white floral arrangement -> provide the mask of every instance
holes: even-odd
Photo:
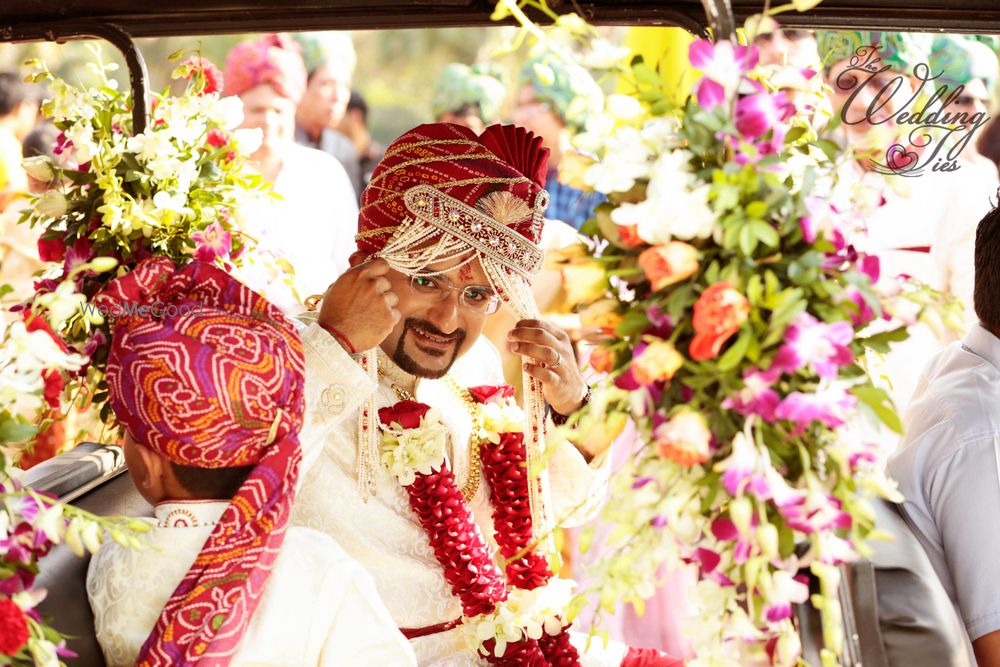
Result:
[[[576,583],[568,579],[552,578],[544,585],[530,590],[517,588],[510,589],[506,600],[498,603],[491,613],[463,618],[461,629],[466,646],[481,655],[490,655],[491,650],[483,645],[491,640],[496,641],[491,654],[502,659],[509,644],[527,640],[538,640],[545,634],[554,636],[560,633],[566,624],[566,608],[573,596]]]
[[[413,483],[418,473],[426,475],[440,468],[446,457],[446,448],[450,432],[441,415],[440,410],[430,409],[420,420],[419,427],[405,428],[397,422],[383,429],[381,444],[381,456],[383,464],[402,486],[407,486]]]
[[[480,440],[499,445],[501,434],[521,431],[525,422],[523,410],[511,399],[500,402],[477,403],[477,411],[474,428]]]

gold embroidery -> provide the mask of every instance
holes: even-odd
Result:
[[[409,167],[432,162],[441,162],[445,161],[452,163],[462,160],[483,159],[501,162],[500,158],[492,153],[488,152],[482,153],[473,153],[462,155],[444,157],[440,155],[435,155],[426,157],[414,158],[394,166],[389,170],[384,171],[371,180],[370,184],[383,179],[398,171]]]

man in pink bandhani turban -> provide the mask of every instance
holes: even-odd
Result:
[[[348,175],[338,161],[322,151],[302,146],[295,142],[295,120],[297,108],[306,87],[306,71],[298,44],[285,34],[269,34],[255,40],[239,43],[227,55],[223,94],[240,96],[244,107],[243,127],[261,130],[261,145],[251,157],[252,164],[282,198],[257,202],[238,211],[249,234],[259,240],[261,248],[294,267],[294,277],[265,268],[279,261],[245,263],[238,276],[288,314],[300,313],[303,299],[310,294],[324,292],[333,279],[348,268],[350,254],[355,248],[353,222],[357,215],[357,201]]]
[[[214,266],[197,260],[178,272],[167,258],[147,260],[113,283],[94,301],[114,318],[106,376],[111,404],[126,431],[125,456],[133,480],[144,498],[154,505],[156,520],[147,551],[107,544],[91,562],[87,588],[95,616],[96,633],[109,665],[157,666],[266,664],[343,665],[361,657],[365,664],[415,664],[411,651],[379,601],[370,576],[329,537],[305,528],[287,528],[302,456],[298,437],[304,409],[303,355],[298,333],[276,307]]]
[[[577,525],[593,515],[605,498],[609,460],[607,453],[544,434],[584,404],[589,395],[567,335],[541,318],[531,292],[532,277],[542,268],[541,236],[548,196],[544,189],[548,150],[524,128],[494,125],[479,134],[459,125],[436,123],[417,127],[391,143],[363,195],[353,267],[328,289],[317,315],[303,318],[307,414],[303,432],[303,480],[291,521],[329,533],[371,572],[384,602],[423,665],[593,665],[597,666],[678,665],[680,661],[613,643],[586,646],[586,637],[566,635],[561,612],[543,622],[539,606],[526,603],[514,616],[492,623],[481,609],[503,603],[504,594],[537,596],[561,611],[567,583],[551,577],[549,536],[554,525]],[[523,415],[511,404],[503,425],[518,450],[519,464],[498,455],[484,443],[488,410],[476,405],[508,396],[497,352],[482,334],[485,321],[505,303],[519,320],[507,336],[510,349],[523,358],[525,401]],[[432,470],[443,482],[406,482],[388,449],[396,436],[385,416],[415,406],[444,421],[445,462]],[[487,656],[478,644],[502,625],[522,650],[536,642],[546,659],[526,662],[495,655],[499,641]],[[539,541],[529,560],[520,561],[509,552],[513,538]],[[420,458],[430,434],[403,435],[410,457]],[[520,578],[529,569],[539,576],[526,586]]]

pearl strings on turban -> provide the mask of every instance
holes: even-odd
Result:
[[[239,95],[263,83],[269,84],[281,95],[297,103],[305,92],[307,76],[299,45],[286,35],[273,33],[252,41],[241,42],[231,49],[227,56],[225,70],[223,96]]]
[[[271,303],[214,266],[197,260],[178,272],[165,257],[142,261],[133,271],[112,282],[94,301],[120,317],[115,318],[106,374],[111,404],[118,418],[135,440],[176,463],[203,468],[255,466],[228,506],[191,567],[163,609],[152,632],[140,652],[137,665],[228,665],[257,605],[285,534],[301,459],[298,436],[304,411],[304,361],[300,339],[290,322]]]
[[[534,135],[520,127],[491,125],[479,136],[467,128],[451,123],[424,124],[402,135],[388,147],[362,197],[357,240],[360,251],[385,259],[393,269],[408,275],[429,275],[431,263],[453,260],[452,269],[478,259],[491,284],[520,319],[541,317],[531,290],[531,277],[543,267],[543,253],[539,246],[548,195],[544,188],[549,152]],[[545,434],[546,407],[538,381],[524,373],[526,429],[528,464],[532,469],[540,462]],[[374,494],[374,466],[378,459],[378,436],[376,428],[359,428],[358,483],[363,499]],[[537,537],[548,534],[546,474],[542,473],[532,486],[529,499]],[[364,426],[364,415],[375,415],[373,403],[358,410]],[[368,372],[376,380],[377,368],[371,363]]]

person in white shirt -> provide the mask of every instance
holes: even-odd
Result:
[[[904,420],[905,434],[900,447],[891,457],[888,468],[904,495],[903,514],[925,548],[937,574],[965,624],[979,667],[1000,667],[1000,567],[1000,524],[996,521],[1000,513],[1000,207],[984,216],[976,231],[974,305],[979,321],[960,342],[952,343],[925,367]]]
[[[114,311],[133,305],[161,304],[163,318],[151,318],[136,310],[115,319],[106,372],[111,405],[127,433],[123,447],[130,475],[141,495],[155,507],[155,519],[143,551],[107,543],[89,565],[87,589],[95,620],[96,636],[109,665],[223,665],[301,667],[355,665],[415,666],[415,656],[379,599],[370,575],[326,534],[288,526],[302,456],[298,436],[304,415],[304,363],[301,341],[293,325],[273,305],[213,265],[198,260],[177,272],[168,258],[154,258],[113,282],[95,301]]]
[[[261,147],[251,156],[250,163],[272,186],[277,198],[254,202],[235,211],[240,226],[256,241],[261,252],[245,257],[237,275],[252,288],[259,291],[287,314],[294,315],[304,310],[302,304],[311,294],[322,294],[337,275],[347,270],[349,256],[354,250],[353,227],[358,211],[354,190],[343,166],[327,153],[295,143],[295,115],[306,88],[306,71],[296,43],[284,35],[270,34],[253,41],[243,42],[234,47],[227,56],[223,91],[225,95],[238,95],[244,104],[244,128],[262,129]]]

